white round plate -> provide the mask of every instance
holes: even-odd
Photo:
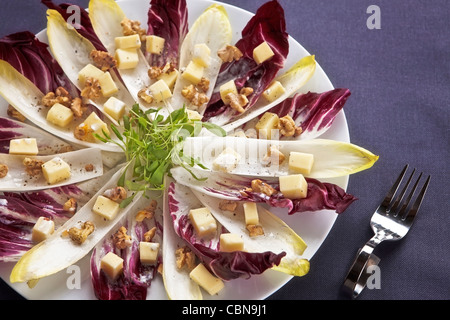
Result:
[[[26,298],[35,300],[46,299],[96,299],[91,285],[89,266],[90,254],[73,266],[54,275],[40,280],[33,289],[28,288],[27,284],[21,283],[10,284],[13,289]],[[261,275],[254,276],[249,279],[240,279],[229,281],[217,297],[204,294],[204,299],[238,300],[242,299],[257,300],[265,299],[285,285],[292,277],[283,273],[269,270]],[[285,213],[280,213],[281,218],[304,239],[308,246],[304,254],[304,258],[311,259],[323,243],[337,218],[337,213],[325,210],[320,212],[295,214],[288,217]],[[142,25],[146,26],[149,1],[135,0],[117,0],[119,4],[130,19],[141,21]],[[222,3],[218,3],[224,6],[228,13],[233,30],[233,43],[240,38],[241,31],[253,14],[240,8]],[[350,141],[347,123],[344,112],[340,111],[332,126],[322,137],[346,142]],[[315,74],[301,91],[322,92],[332,90],[333,86],[322,68],[317,65]],[[291,66],[301,58],[311,54],[290,36],[290,50],[285,69]],[[208,6],[215,2],[207,0],[188,0],[189,20],[190,25]],[[161,277],[156,277],[149,289],[148,299],[167,299]],[[9,283],[9,275],[15,263],[0,263],[0,277]],[[347,189],[348,176],[327,180]],[[6,116],[7,103],[0,96],[0,116]],[[46,41],[45,31],[37,35],[42,41]],[[79,287],[74,279],[81,276],[81,283]]]

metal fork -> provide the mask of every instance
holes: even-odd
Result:
[[[384,241],[393,241],[402,239],[407,234],[411,227],[422,202],[429,184],[431,176],[428,176],[414,202],[412,201],[415,193],[423,174],[421,173],[412,187],[408,195],[407,192],[416,170],[413,170],[406,183],[399,193],[398,191],[409,165],[406,165],[390,190],[371,218],[370,225],[375,235],[359,250],[343,284],[343,290],[353,298],[357,298],[365,287],[370,274],[368,270],[370,266],[379,265],[380,259],[373,252],[377,245]]]

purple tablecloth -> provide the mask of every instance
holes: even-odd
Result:
[[[311,261],[311,270],[307,276],[294,279],[268,299],[310,299],[325,300],[346,299],[341,292],[342,283],[356,251],[373,235],[369,225],[370,217],[396,176],[406,163],[432,176],[431,185],[413,228],[404,239],[396,243],[383,243],[375,252],[380,258],[381,281],[379,289],[365,290],[359,298],[368,300],[437,299],[450,299],[450,282],[447,277],[450,270],[449,246],[450,240],[448,229],[450,220],[448,205],[449,194],[450,106],[450,2],[446,0],[425,1],[421,0],[398,1],[386,0],[367,1],[355,0],[338,1],[328,0],[281,0],[286,13],[288,32],[312,54],[323,68],[335,87],[348,87],[352,94],[345,107],[351,141],[368,149],[381,157],[372,169],[351,176],[348,191],[360,199],[339,217],[326,240]],[[38,32],[46,26],[45,7],[37,0],[3,0],[0,12],[0,36],[23,30]],[[264,0],[227,0],[223,2],[237,5],[254,13]],[[0,279],[0,300],[21,298]],[[380,9],[380,21],[371,20],[372,12],[366,13],[372,3]],[[367,23],[379,22],[380,29],[369,29]],[[71,1],[86,7],[88,0]]]

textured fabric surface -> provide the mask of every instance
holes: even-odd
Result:
[[[383,243],[375,253],[381,258],[381,289],[364,290],[359,299],[399,300],[410,299],[417,300],[450,299],[450,284],[447,273],[450,269],[449,246],[449,205],[450,111],[450,34],[448,24],[450,20],[450,2],[446,0],[408,0],[378,0],[372,1],[350,0],[341,1],[327,0],[280,0],[286,12],[287,31],[311,53],[326,72],[334,86],[349,88],[352,94],[345,107],[351,142],[364,147],[379,155],[380,159],[372,169],[350,177],[348,191],[359,198],[346,212],[339,216],[327,239],[311,261],[311,271],[307,276],[292,280],[268,299],[310,299],[325,300],[346,299],[341,292],[342,283],[356,252],[372,235],[369,223],[371,215],[405,164],[432,175],[431,185],[413,228],[402,241],[394,243]],[[0,36],[23,30],[37,32],[45,28],[45,7],[36,0],[3,0],[0,15]],[[381,13],[381,29],[368,29],[367,22],[371,15],[367,10],[371,4],[377,5]],[[237,5],[254,13],[264,0],[227,0],[223,2]],[[0,299],[13,299],[19,297],[0,279]],[[73,1],[85,6],[89,1]]]

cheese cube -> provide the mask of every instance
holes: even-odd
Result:
[[[65,180],[71,177],[71,170],[69,165],[65,161],[58,157],[56,157],[51,160],[46,162],[42,166],[42,170],[45,180],[50,184],[54,184]]]
[[[163,80],[172,91],[178,76],[179,71],[175,69],[169,73],[164,73],[158,77],[158,80]]]
[[[187,109],[186,112],[187,110],[188,118],[191,120],[200,120],[204,117],[201,114],[194,110]]]
[[[113,220],[116,216],[118,213],[120,208],[118,203],[104,196],[98,196],[92,210],[95,213],[99,215],[107,220]]]
[[[125,112],[126,108],[126,104],[122,101],[114,97],[110,97],[106,102],[103,107],[104,111],[114,119],[116,120],[120,120],[123,116]]]
[[[153,35],[150,35],[146,37],[146,49],[148,53],[160,55],[162,52],[164,48],[165,43],[165,39],[161,37]]]
[[[217,224],[215,219],[210,212],[209,208],[204,207],[204,208],[193,209],[189,211],[189,218],[194,227],[197,234],[201,237],[209,235],[215,233],[217,229]]]
[[[224,284],[222,280],[211,274],[208,270],[204,265],[200,263],[191,271],[189,275],[191,279],[211,295],[215,295],[224,288]]]
[[[247,225],[259,225],[259,218],[257,204],[253,202],[245,202],[243,205],[245,221],[246,226]]]
[[[100,263],[100,267],[105,273],[108,276],[113,280],[116,280],[123,272],[123,264],[124,260],[113,252],[109,252],[101,259]]]
[[[118,92],[118,88],[109,72],[105,72],[103,75],[98,78],[99,83],[101,87],[102,94],[105,98],[110,96]]]
[[[32,232],[32,240],[34,243],[38,243],[47,239],[50,235],[54,233],[55,227],[54,221],[49,219],[50,218],[43,217],[39,217],[39,218],[34,226],[33,225]]]
[[[192,60],[196,63],[204,67],[208,67],[210,63],[211,55],[210,57],[211,52],[210,48],[204,43],[200,43],[202,44],[196,44],[194,47],[193,56]]]
[[[172,97],[172,93],[166,82],[163,80],[159,80],[152,84],[149,88],[152,96],[156,102],[160,102]]]
[[[219,154],[213,162],[213,170],[225,172],[229,172],[235,169],[241,159],[241,155],[229,147],[227,147]]]
[[[92,133],[95,133],[103,137],[103,131],[105,131],[108,135],[110,132],[106,123],[100,119],[100,117],[94,112],[92,112],[84,121],[80,126],[86,125],[89,129],[90,130],[92,130]]]
[[[265,90],[264,90],[263,94],[262,94],[265,99],[270,102],[271,102],[277,99],[282,95],[285,93],[285,89],[279,81],[275,81]]]
[[[278,130],[279,118],[277,114],[269,112],[266,112],[259,120],[255,126],[255,128],[258,132],[258,137],[264,139],[270,139],[274,137],[275,137],[276,133],[278,132],[273,130]]]
[[[31,155],[37,155],[39,151],[38,148],[37,144],[37,140],[34,138],[24,138],[20,139],[11,139],[10,141],[9,150],[9,154]]]
[[[243,251],[244,247],[244,243],[243,240],[240,235],[236,234],[228,233],[224,233],[220,235],[220,251],[224,252]]]
[[[116,49],[115,54],[115,58],[117,61],[117,67],[120,69],[132,69],[136,67],[138,65],[139,61],[139,57],[137,49],[133,48],[129,48],[131,49]]]
[[[308,187],[307,182],[302,174],[294,174],[296,175],[280,176],[279,179],[279,185],[281,193],[288,199],[297,199],[306,198],[307,192]]]
[[[136,49],[141,47],[141,42],[140,37],[137,33],[133,35],[117,37],[116,36],[115,41],[116,49],[129,49],[134,48]]]
[[[140,258],[140,262],[143,264],[148,264],[152,265],[156,264],[160,245],[159,243],[149,242],[140,242],[139,245]]]
[[[264,41],[264,42],[257,46],[253,51],[253,57],[257,64],[260,64],[266,61],[274,56],[274,53],[266,41]]]
[[[230,99],[226,96],[230,93],[235,94],[237,95],[238,93],[234,80],[230,80],[230,81],[222,85],[221,85],[219,89],[222,101],[227,105],[230,104]]]
[[[73,113],[71,109],[61,104],[57,103],[52,106],[48,112],[46,117],[47,121],[51,123],[60,127],[64,128],[70,125],[73,121],[74,117]]]
[[[296,173],[300,173],[304,175],[308,175],[311,171],[314,161],[314,155],[312,154],[297,152],[291,152],[289,158],[289,169],[294,172]]]
[[[78,80],[82,88],[84,86],[87,78],[91,78],[98,79],[105,73],[103,71],[91,64],[87,64],[79,73],[78,76]]]
[[[198,64],[193,61],[191,61],[185,69],[182,75],[183,78],[191,82],[196,85],[200,82],[204,72],[204,67]]]

